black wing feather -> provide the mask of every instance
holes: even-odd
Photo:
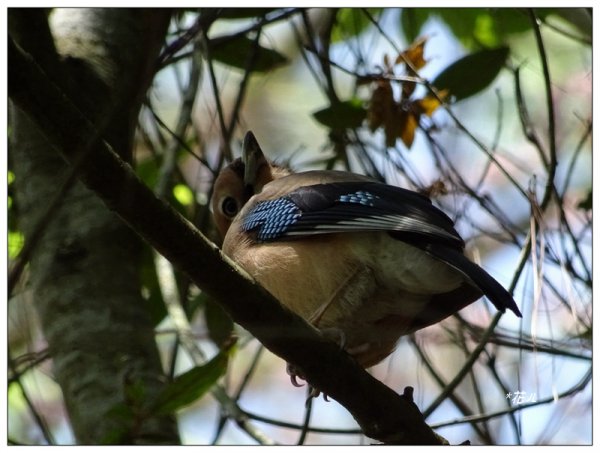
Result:
[[[483,269],[475,263],[471,261],[461,253],[453,249],[437,244],[430,244],[422,248],[423,250],[451,266],[469,278],[489,299],[499,311],[503,312],[508,308],[519,317],[523,317],[510,293]]]

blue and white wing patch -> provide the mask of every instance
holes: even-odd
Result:
[[[243,220],[242,227],[243,231],[249,231],[258,230],[257,239],[262,242],[274,239],[286,234],[290,226],[297,222],[302,215],[301,211],[295,203],[286,197],[283,197],[272,200],[260,202],[247,214]]]
[[[369,231],[386,231],[404,235],[410,235],[413,239],[446,243],[462,247],[464,243],[453,226],[453,222],[441,211],[431,204],[429,199],[414,192],[378,183],[350,182],[342,183],[321,184],[301,187],[280,198],[259,202],[246,214],[242,222],[243,231],[257,233],[256,239],[260,242],[271,241],[286,237],[304,237],[317,234]]]

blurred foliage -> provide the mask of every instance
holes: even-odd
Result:
[[[502,46],[511,35],[526,32],[532,30],[532,23],[525,9],[515,8],[403,8],[401,15],[401,30],[408,41],[412,41],[418,37],[424,24],[430,19],[435,18],[443,22],[466,48],[474,50],[483,47],[489,48]],[[587,37],[591,37],[591,15],[581,8],[536,8],[536,14],[541,20],[545,20],[551,15],[556,15],[569,22]]]
[[[9,259],[13,259],[17,257],[23,247],[25,239],[23,235],[20,231],[14,231],[8,230],[8,255]]]
[[[147,158],[145,159],[139,159],[136,163],[136,173],[148,187],[155,187],[158,181],[159,169],[159,163],[157,159],[151,159]]]
[[[419,124],[421,115],[432,116],[435,111],[447,99],[457,102],[481,92],[493,82],[503,68],[509,53],[509,48],[487,49],[471,53],[448,66],[431,83],[438,91],[419,99],[410,98],[417,85],[417,81],[409,81],[410,76],[418,79],[418,71],[428,64],[424,57],[424,49],[428,38],[418,38],[408,48],[397,55],[392,63],[386,54],[384,59],[382,77],[371,85],[371,92],[367,110],[360,99],[355,98],[342,102],[338,102],[313,114],[315,119],[330,129],[351,129],[360,127],[364,119],[368,119],[369,129],[373,132],[380,128],[384,129],[387,148],[395,146],[396,140],[400,139],[407,148],[411,148]],[[399,85],[399,99],[395,98],[393,84]]]
[[[146,307],[153,323],[156,327],[167,315],[167,312],[158,280],[154,259],[154,255],[151,250],[145,249],[143,253],[140,268],[140,279],[142,287],[142,296],[146,303]]]
[[[340,42],[352,38],[357,37],[371,25],[372,23],[365,11],[372,16],[376,16],[381,10],[381,8],[342,8],[337,10],[335,18],[335,22],[333,26],[330,39],[332,43]]]
[[[431,116],[442,107],[450,107],[489,88],[501,73],[510,73],[508,63],[520,47],[514,47],[514,38],[533,31],[533,25],[526,9],[508,8],[405,8],[396,12],[393,24],[409,44],[377,61],[372,58],[357,65],[364,72],[345,71],[355,86],[350,94],[345,93],[341,100],[331,94],[336,86],[325,76],[320,78],[333,85],[321,86],[325,99],[324,106],[313,112],[311,117],[329,131],[337,152],[333,158],[343,162],[356,148],[345,148],[352,131],[379,141],[386,151],[411,149],[418,133],[430,134],[423,122],[432,123]],[[234,323],[225,311],[206,294],[193,287],[185,275],[176,272],[176,282],[181,294],[181,303],[190,321],[199,316],[206,326],[206,339],[212,348],[223,348],[212,360],[200,365],[194,363],[189,370],[175,377],[156,401],[146,401],[143,388],[136,382],[126,384],[126,398],[136,401],[136,405],[119,405],[108,415],[121,420],[123,428],[105,442],[125,442],[123,437],[140,418],[152,413],[174,413],[202,398],[228,370],[228,365],[237,350],[228,346],[235,333]],[[209,57],[237,73],[251,74],[263,84],[269,84],[273,70],[297,64],[290,54],[311,50],[302,55],[313,71],[321,76],[335,67],[327,60],[331,55],[320,55],[313,61],[318,46],[300,46],[292,52],[289,44],[267,39],[258,24],[285,11],[279,8],[223,8],[216,21],[235,25],[231,32],[224,32],[207,42]],[[189,172],[182,171],[191,161],[201,165],[225,162],[221,140],[235,138],[234,129],[245,127],[244,120],[232,121],[232,131],[220,122],[218,156],[207,151],[211,139],[189,126],[179,139],[200,156],[192,159],[186,149],[177,151],[177,169],[172,172],[165,197],[172,206],[210,237],[215,237],[206,202],[211,190],[195,186]],[[377,29],[388,10],[380,8],[343,8],[330,11],[331,23],[324,14],[315,20],[316,42],[348,47],[373,33],[383,35],[383,31]],[[429,82],[421,79],[420,72],[429,62],[425,57],[429,38],[422,35],[425,24],[431,20],[441,21],[464,47],[466,54],[443,68]],[[174,131],[166,131],[164,124],[144,146],[151,150],[141,154],[135,164],[136,172],[148,187],[155,188],[162,176],[163,153]],[[157,328],[167,315],[157,275],[153,253],[147,249],[140,265],[142,293],[152,319]],[[583,40],[591,38],[591,14],[585,9],[535,9],[541,22],[559,19],[560,25],[578,33]],[[18,210],[13,198],[14,174],[8,171],[9,209],[8,258],[13,260],[22,248],[24,239],[18,227]],[[206,123],[216,122],[215,117],[231,115],[231,94],[219,91],[229,76],[218,75],[214,96],[227,107],[218,106]],[[592,212],[592,189],[580,200],[577,208]],[[448,170],[445,180],[454,191],[466,190],[457,183],[458,177]],[[181,31],[186,29],[185,17],[195,18],[203,11],[189,10],[179,15]],[[12,384],[8,389],[12,406],[23,404]],[[178,369],[174,364],[178,351],[165,352],[174,363],[169,373],[176,374]],[[441,156],[435,155],[437,169],[448,169]],[[260,99],[261,107],[275,105],[271,99]],[[189,45],[182,54],[181,61],[191,55]],[[299,9],[292,19],[301,24]],[[243,85],[240,81],[238,96],[244,97]],[[198,120],[189,112],[188,124]],[[435,93],[427,89],[427,82],[436,88]],[[399,152],[393,156],[401,161],[405,158]],[[210,180],[207,172],[197,179]],[[203,92],[202,104],[210,96]],[[263,111],[257,109],[251,114],[262,115]],[[483,204],[488,200],[483,197],[476,202]],[[435,142],[427,135],[433,150]],[[179,90],[184,86],[178,78]],[[218,164],[210,169],[218,172]],[[173,59],[174,65],[181,60]]]
[[[181,184],[177,184],[172,188],[173,195],[178,202],[182,205],[187,207],[191,206],[194,202],[194,195],[191,189],[187,185]]]
[[[209,298],[205,302],[205,306],[204,315],[209,337],[215,345],[219,347],[231,340],[234,330],[234,324],[232,319],[218,303]]]
[[[258,44],[256,40],[246,38],[245,36],[238,36],[232,39],[228,38],[211,40],[211,55],[215,60],[238,69],[251,71],[262,72],[270,71],[288,63],[287,58],[280,53],[272,49],[264,47]]]
[[[230,343],[214,357],[203,365],[195,367],[178,376],[164,388],[154,401],[146,402],[149,414],[167,414],[172,413],[186,406],[203,397],[214,385],[217,381],[226,371],[229,357],[232,352],[234,343]]]
[[[18,210],[14,200],[14,187],[15,175],[12,171],[8,170],[7,175],[7,184],[8,188],[7,193],[7,209],[8,213],[7,218],[8,227],[7,236],[7,240],[8,256],[9,260],[15,259],[19,254],[24,244],[25,239],[18,227],[18,216],[17,214]]]
[[[382,127],[385,133],[385,143],[387,147],[395,146],[397,138],[401,140],[408,149],[412,146],[421,115],[431,116],[436,109],[441,105],[446,95],[445,90],[440,90],[438,94],[430,93],[423,98],[411,98],[418,83],[409,79],[411,77],[417,78],[419,69],[423,68],[427,63],[424,57],[424,50],[427,38],[419,38],[397,56],[392,64],[386,54],[383,64],[384,70],[381,79],[377,80],[372,88],[367,115],[369,129],[373,132]],[[394,92],[393,83],[399,85],[399,97],[397,100]],[[399,67],[399,72],[395,71]]]
[[[509,53],[509,47],[502,47],[495,49],[486,49],[469,54],[453,63],[445,69],[432,81],[432,85],[439,90],[447,90],[454,101],[459,101],[482,91],[492,83],[504,66]]]
[[[314,118],[323,125],[331,129],[343,129],[347,128],[351,129],[360,127],[363,121],[366,117],[366,111],[361,100],[356,98],[354,98],[349,100],[337,103],[313,113]]]

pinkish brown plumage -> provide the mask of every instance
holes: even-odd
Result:
[[[463,244],[450,219],[421,195],[377,182],[367,177],[346,172],[316,171],[292,174],[289,170],[271,165],[264,157],[253,135],[248,132],[244,144],[244,156],[225,168],[217,178],[211,203],[216,224],[224,238],[223,251],[246,270],[284,305],[325,332],[336,332],[346,350],[365,368],[378,363],[391,353],[400,337],[440,321],[486,294],[500,311],[508,308],[520,317],[520,312],[509,293],[482,269],[463,255]]]

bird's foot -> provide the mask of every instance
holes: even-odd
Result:
[[[286,371],[290,377],[290,380],[293,386],[298,387],[303,387],[304,383],[298,382],[298,379],[305,381],[307,380],[301,373],[293,364],[287,363],[286,367]],[[329,401],[327,395],[316,388],[309,384],[308,389],[308,394],[307,399],[305,405],[308,406],[309,402],[312,398],[317,398],[322,394],[325,401]]]
[[[320,333],[326,338],[335,343],[342,349],[344,349],[346,342],[346,337],[342,329],[330,327],[330,328],[319,329]],[[290,380],[293,386],[298,387],[303,387],[305,383],[301,383],[297,380],[307,381],[305,377],[297,367],[287,362],[286,367],[286,373],[290,376]],[[320,391],[320,390],[309,384],[309,391],[307,399],[307,405],[310,399],[319,397],[322,393],[324,401],[329,401],[327,394]]]
[[[304,386],[304,384],[298,382],[298,378],[304,381],[306,380],[305,378],[297,368],[293,365],[287,362],[286,367],[286,371],[289,376],[290,376],[290,380],[293,386],[296,387],[300,387]]]
[[[342,329],[332,327],[330,328],[319,329],[319,332],[326,338],[335,343],[342,349],[344,349],[346,342],[346,337]],[[290,378],[292,385],[296,387],[301,387],[305,385],[298,382],[298,379],[306,381],[306,379],[300,370],[295,366],[287,362],[286,367],[286,371]],[[319,393],[317,390],[317,397]]]
[[[310,403],[313,398],[318,398],[321,394],[323,397],[324,401],[328,402],[330,401],[327,394],[320,391],[316,388],[309,385],[309,389],[307,398],[305,402],[305,406],[308,407]]]

